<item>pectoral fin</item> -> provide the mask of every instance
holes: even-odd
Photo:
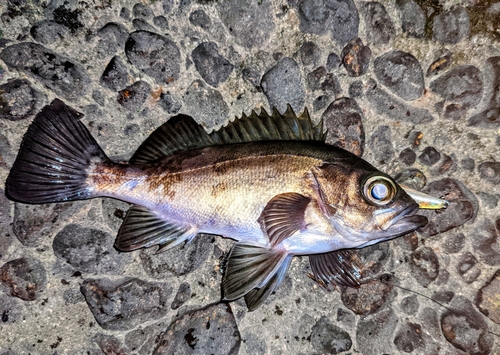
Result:
[[[235,300],[245,295],[255,288],[261,288],[269,283],[273,284],[272,279],[286,260],[287,256],[286,252],[282,250],[270,249],[262,246],[242,243],[236,243],[232,249],[229,255],[224,276],[222,282],[223,300]]]
[[[263,230],[268,236],[272,246],[277,245],[297,231],[304,228],[304,216],[305,210],[311,199],[297,193],[285,193],[277,195],[270,200],[265,207],[258,220]]]
[[[359,287],[361,275],[361,263],[358,255],[355,251],[349,250],[340,250],[322,254],[308,255],[313,274],[315,279],[321,283],[327,288],[332,283],[343,286],[354,287]]]
[[[165,220],[153,212],[146,208],[138,205],[134,205],[128,211],[124,221],[121,226],[114,246],[119,250],[124,251],[130,251],[145,247],[150,247],[156,245],[160,246],[158,252],[167,250],[181,243],[194,237],[197,233],[197,228],[187,224]]]

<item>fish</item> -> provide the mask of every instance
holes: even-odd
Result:
[[[6,181],[6,196],[13,201],[32,204],[41,204],[100,198],[115,198],[132,204],[116,236],[115,248],[121,251],[131,251],[155,246],[161,252],[192,240],[202,234],[216,235],[235,240],[227,258],[221,284],[221,300],[231,301],[244,297],[248,310],[255,310],[282,282],[294,256],[308,256],[314,279],[321,285],[359,287],[362,267],[355,250],[407,234],[425,225],[428,218],[417,213],[420,207],[437,209],[446,207],[446,201],[400,185],[392,178],[359,157],[343,149],[326,143],[322,120],[314,126],[306,108],[298,117],[289,104],[283,115],[274,108],[271,115],[264,110],[241,116],[220,129],[209,133],[190,116],[180,114],[170,118],[143,142],[127,163],[115,162],[108,158],[81,120],[84,115],[55,98],[37,114],[23,138],[18,154]]]

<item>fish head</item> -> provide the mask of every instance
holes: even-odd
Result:
[[[394,238],[411,232],[427,224],[427,217],[416,214],[419,208],[418,203],[400,186],[388,175],[376,169],[361,159],[359,163],[356,159],[355,164],[327,164],[321,168],[322,172],[317,180],[320,192],[320,198],[323,202],[324,210],[337,232],[341,234],[346,240],[345,247],[361,247],[374,244],[380,241]]]

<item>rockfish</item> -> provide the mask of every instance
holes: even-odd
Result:
[[[282,115],[275,109],[271,116],[263,109],[260,114],[245,115],[210,135],[188,115],[174,116],[151,134],[138,149],[127,164],[113,162],[105,154],[80,120],[81,114],[56,99],[36,116],[23,139],[20,150],[6,182],[6,195],[13,200],[28,203],[51,203],[102,197],[109,197],[132,203],[117,236],[115,247],[123,252],[157,245],[160,252],[188,241],[202,233],[218,235],[238,241],[229,253],[222,283],[223,300],[233,300],[244,296],[249,310],[255,309],[282,281],[294,255],[308,255],[314,278],[324,285],[360,286],[360,266],[355,253],[347,249],[359,248],[403,235],[427,224],[426,217],[416,214],[420,204],[438,208],[445,206],[446,202],[400,186],[390,177],[360,158],[340,148],[326,144],[322,124],[313,125],[306,110],[298,118],[290,107]]]

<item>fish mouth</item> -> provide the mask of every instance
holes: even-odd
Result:
[[[385,231],[389,233],[394,237],[402,235],[415,230],[426,225],[428,221],[427,217],[420,215],[415,214],[419,208],[419,204],[415,203],[409,206],[401,211],[398,215],[394,217],[390,226]]]

